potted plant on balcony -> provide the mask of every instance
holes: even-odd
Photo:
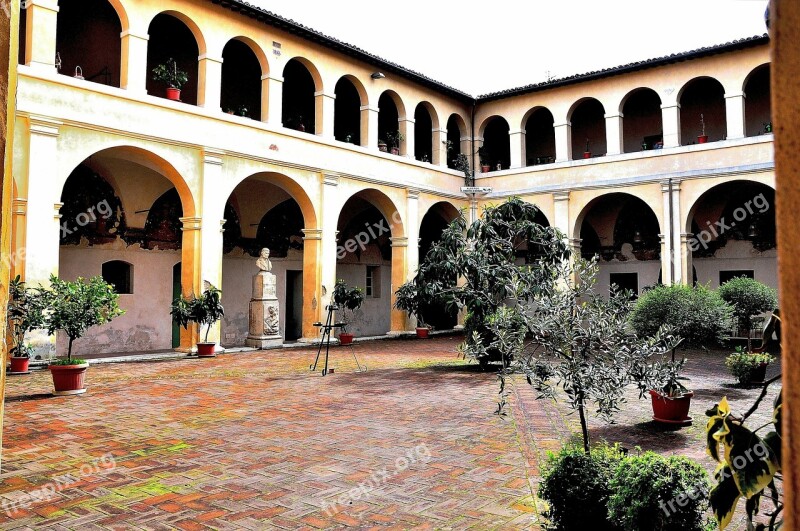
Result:
[[[725,364],[732,375],[736,377],[741,385],[751,385],[755,384],[762,385],[766,378],[766,372],[768,365],[775,359],[769,353],[757,353],[746,351],[740,346],[737,346],[734,353],[726,357]]]
[[[339,337],[340,344],[344,345],[348,345],[353,342],[354,334],[347,332],[347,325],[351,322],[354,312],[362,306],[364,301],[364,294],[362,289],[358,287],[350,288],[344,280],[340,279],[335,284],[332,297],[333,304],[342,310],[342,319],[343,325]],[[348,317],[347,310],[349,310],[351,317]]]
[[[416,279],[404,283],[396,292],[395,308],[406,312],[411,317],[416,318],[416,336],[419,338],[429,338],[430,327],[425,324],[421,309],[426,301],[426,293],[424,287],[417,284]]]
[[[394,155],[399,155],[399,147],[401,142],[405,140],[405,136],[403,135],[401,131],[398,130],[394,132],[387,132],[386,135],[391,153]]]
[[[7,321],[12,341],[12,347],[10,351],[10,374],[27,374],[31,350],[30,345],[25,345],[25,336],[28,331],[42,327],[44,323],[44,310],[43,297],[40,290],[26,287],[18,274],[9,284],[9,296],[7,316]]]
[[[388,152],[388,146],[386,141],[382,139],[379,139],[378,143],[378,147],[379,151],[384,152]]]
[[[167,85],[166,94],[167,99],[176,101],[180,101],[180,95],[182,86],[188,82],[188,74],[184,71],[179,69],[176,62],[173,58],[169,58],[166,62],[158,65],[152,70],[153,78],[156,81],[162,82]]]
[[[590,141],[588,137],[586,139],[585,150],[583,154],[583,159],[587,159],[591,158],[590,143]]]
[[[701,112],[700,117],[701,129],[701,133],[697,138],[699,144],[707,143],[708,139],[708,135],[706,135],[705,129],[705,125],[704,116]]]
[[[478,148],[477,153],[479,157],[481,165],[481,173],[488,173],[490,170],[490,154],[488,150],[484,144]]]
[[[198,298],[193,294],[188,297],[181,296],[175,299],[172,304],[171,313],[176,323],[187,330],[189,323],[194,323],[200,326],[199,334],[203,332],[201,327],[206,326],[205,341],[197,343],[197,357],[215,357],[215,351],[216,343],[207,341],[211,327],[224,316],[224,308],[221,303],[221,291],[213,286],[209,286]]]
[[[99,276],[93,277],[87,281],[80,277],[73,282],[62,280],[51,274],[50,280],[51,286],[49,290],[43,291],[44,304],[47,309],[45,313],[45,325],[50,335],[62,330],[68,337],[68,348],[66,357],[52,360],[49,365],[53,380],[55,395],[70,395],[85,393],[85,375],[89,362],[72,357],[73,342],[83,336],[90,327],[107,323],[125,312],[118,307],[118,295],[112,286]]]

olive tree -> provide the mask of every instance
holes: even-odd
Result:
[[[753,279],[745,277],[738,277],[722,284],[718,290],[718,294],[722,299],[733,307],[733,314],[737,321],[739,329],[747,331],[747,346],[748,352],[752,351],[751,331],[754,317],[776,309],[778,304],[777,293],[775,289]]]

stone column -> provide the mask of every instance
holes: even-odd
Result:
[[[727,131],[726,138],[731,139],[743,138],[745,135],[745,95],[742,91],[737,93],[725,93]]]
[[[322,288],[322,299],[319,309],[319,315],[318,320],[324,321],[325,313],[325,306],[329,304],[334,286],[336,282],[337,260],[337,233],[338,219],[342,207],[339,203],[339,176],[335,174],[323,174],[322,179],[322,205],[321,214],[322,222],[320,226],[321,230],[321,248],[320,273]]]
[[[400,133],[404,136],[404,140],[400,142],[399,153],[402,156],[408,156],[412,158],[414,157],[415,148],[414,127],[415,121],[412,119],[406,119],[404,120],[400,119],[398,124]]]
[[[336,95],[322,92],[315,92],[315,134],[332,140],[334,137],[335,103]]]
[[[379,107],[361,106],[360,134],[361,146],[374,150],[378,150],[378,127]]]
[[[681,146],[681,141],[680,108],[680,104],[674,102],[667,104],[661,105],[662,115],[663,143],[663,148],[669,148]]]
[[[221,99],[222,67],[223,59],[212,57],[206,54],[198,57],[199,64],[198,75],[198,106],[207,108],[213,111],[221,111]]]
[[[188,216],[180,218],[182,234],[181,257],[181,292],[184,297],[200,294],[203,290],[202,281],[201,259],[202,247],[202,218],[195,216]],[[191,352],[199,339],[199,331],[197,326],[192,326],[186,329],[180,328],[180,346],[176,349],[182,352]]]
[[[680,233],[680,242],[676,252],[680,258],[680,268],[676,267],[676,283],[681,283],[687,285],[692,285],[694,279],[693,270],[693,261],[692,250],[690,246],[693,236],[691,233]],[[680,273],[680,277],[678,277],[678,273]]]
[[[392,263],[390,294],[391,292],[391,319],[390,332],[395,333],[408,330],[407,315],[404,311],[399,310],[395,308],[396,296],[395,292],[406,280],[408,275],[407,272],[409,240],[407,237],[391,237]]]
[[[672,188],[672,234],[675,256],[674,261],[675,265],[674,272],[674,283],[684,283],[691,282],[691,262],[687,270],[685,259],[686,255],[686,248],[683,244],[681,237],[683,231],[682,226],[682,220],[680,186],[680,181],[673,181]],[[691,252],[689,252],[688,257],[691,261]],[[669,218],[666,218],[668,223]]]
[[[556,162],[562,162],[572,160],[571,129],[571,122],[565,122],[558,124],[554,124],[556,155]]]
[[[554,227],[561,231],[567,239],[572,238],[572,230],[570,225],[569,208],[570,191],[560,191],[553,193],[554,209],[554,218],[553,223]]]
[[[416,274],[419,264],[420,259],[419,252],[419,234],[420,230],[419,207],[419,189],[407,189],[407,209],[406,224],[409,244],[407,255],[407,275],[406,280],[411,280]],[[395,290],[400,287],[398,285]]]
[[[664,220],[662,230],[662,234],[659,235],[662,240],[662,252],[661,256],[662,276],[662,282],[666,285],[673,284],[675,280],[674,273],[676,268],[681,266],[675,260],[675,239],[673,239],[673,230],[670,222],[671,202],[671,191],[669,181],[661,181],[662,203],[662,219]]]
[[[323,230],[315,228],[303,229],[304,238],[303,259],[303,294],[302,341],[309,342],[319,338],[319,329],[312,324],[320,321],[321,296],[321,263]]]
[[[121,35],[121,49],[122,53],[121,66],[121,88],[125,89],[133,93],[142,94],[146,94],[146,83],[148,75],[147,68],[147,52],[149,37],[147,34],[140,35],[134,34],[130,31],[124,31]]]
[[[446,129],[434,129],[432,131],[433,140],[432,138],[433,145],[432,158],[432,164],[436,166],[440,166],[447,167],[447,162],[448,151],[447,148],[447,133]]]
[[[26,25],[25,64],[35,69],[39,69],[51,73],[55,72],[57,23],[58,7],[57,0],[27,0],[25,4],[26,10]]]
[[[24,278],[25,261],[27,213],[27,199],[18,197],[15,197],[12,202],[12,208],[11,212],[13,217],[11,243],[10,263],[5,265],[10,266],[10,275],[13,279],[17,274]]]
[[[606,114],[605,119],[606,125],[607,155],[615,155],[623,153],[623,119],[624,115],[620,112],[615,114]]]
[[[521,129],[509,131],[510,141],[510,168],[521,168],[526,166],[526,148],[525,143],[526,135],[526,131]]]
[[[206,149],[204,154],[202,202],[202,217],[200,225],[200,270],[199,277],[201,293],[207,282],[220,290],[222,286],[223,228],[225,221],[222,217],[224,213],[224,207],[222,187],[223,178],[222,173],[224,152]],[[209,333],[209,340],[217,343],[217,350],[221,352],[221,322],[217,322],[212,327]]]
[[[262,77],[262,121],[267,121],[272,125],[276,127],[282,126],[282,103],[283,77],[271,75]],[[267,85],[267,90],[264,92],[265,84]],[[266,98],[266,104],[264,104],[264,98]],[[266,116],[264,113],[266,109]]]

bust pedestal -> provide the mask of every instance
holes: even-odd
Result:
[[[279,311],[279,304],[276,293],[276,275],[266,271],[261,271],[253,277],[252,298],[249,305],[249,333],[246,342],[248,346],[264,349],[283,345],[283,337],[280,332]]]

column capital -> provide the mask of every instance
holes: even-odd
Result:
[[[404,119],[400,119],[399,118],[398,123],[402,123],[404,122],[412,124],[416,123],[415,122],[415,120],[410,118],[406,118]]]
[[[201,229],[202,225],[202,217],[182,217],[178,219],[182,224],[181,230],[185,232],[188,231],[196,231]]]
[[[22,6],[25,10],[31,7],[38,7],[46,9],[58,13],[59,9],[57,0],[26,0],[22,2]]]
[[[54,219],[58,220],[62,218],[62,213],[61,215],[60,210],[64,205],[65,204],[60,202],[54,204]]]
[[[378,113],[380,109],[376,106],[363,105],[365,106],[360,106],[360,110],[362,111],[366,110],[372,112]]]
[[[313,93],[315,97],[320,97],[320,96],[329,98],[335,100],[336,98],[336,94],[332,94],[326,93],[323,91],[318,91]]]
[[[571,126],[571,122],[570,121],[567,121],[559,123],[554,123],[553,127],[555,128],[558,127],[566,127]]]
[[[27,211],[28,201],[26,198],[14,198],[12,201],[12,214],[19,215],[27,215]]]
[[[661,187],[662,193],[668,193],[670,190],[670,180],[660,180]],[[672,191],[679,191],[680,189],[681,180],[677,179],[673,179],[671,182],[672,186]]]
[[[29,120],[30,122],[30,130],[31,134],[36,134],[41,136],[58,137],[59,135],[59,129],[63,124],[62,122],[38,116],[30,116]]]
[[[526,131],[522,129],[515,129],[513,130],[509,130],[509,136],[518,135],[526,135]]]
[[[273,82],[283,83],[285,79],[281,76],[279,76],[271,74],[268,74],[261,77],[262,81],[264,80],[275,81]]]
[[[409,241],[410,240],[406,237],[390,237],[391,248],[392,247],[408,247]]]
[[[142,40],[147,41],[149,41],[149,35],[147,34],[139,34],[135,33],[129,29],[129,30],[122,31],[120,34],[120,38],[123,39],[127,37],[131,37]]]
[[[205,149],[204,152],[204,164],[223,166],[223,159],[226,152],[209,149]]]
[[[659,240],[661,245],[666,245],[667,243],[667,235],[665,234],[658,234]]]
[[[680,103],[676,102],[669,102],[671,103],[661,104],[660,108],[662,109],[662,110],[674,108],[680,109],[681,107]]]
[[[304,235],[303,240],[322,240],[322,233],[323,233],[322,229],[301,229]]]
[[[226,219],[221,219],[220,222],[220,233],[224,233],[225,231],[224,226],[227,221]]]
[[[336,174],[332,174],[325,173],[323,176],[323,184],[329,186],[338,186],[340,178],[340,175]]]
[[[203,54],[198,56],[198,60],[199,62],[204,61],[210,61],[215,62],[221,64],[223,63],[223,58],[210,56],[209,54]]]
[[[615,118],[624,118],[624,114],[621,112],[617,112],[619,113],[610,113],[604,114],[604,118],[608,119]]]
[[[420,195],[420,190],[418,189],[412,188],[408,188],[407,191],[407,195],[408,199],[413,200],[418,200]]]
[[[568,201],[570,198],[570,191],[559,191],[553,193],[553,199],[555,202],[559,202]]]
[[[736,98],[742,98],[746,97],[745,93],[742,91],[738,91],[740,92],[727,93],[723,94],[725,99]]]
[[[582,239],[580,238],[570,238],[568,241],[570,246],[576,251],[580,250],[582,245]]]

